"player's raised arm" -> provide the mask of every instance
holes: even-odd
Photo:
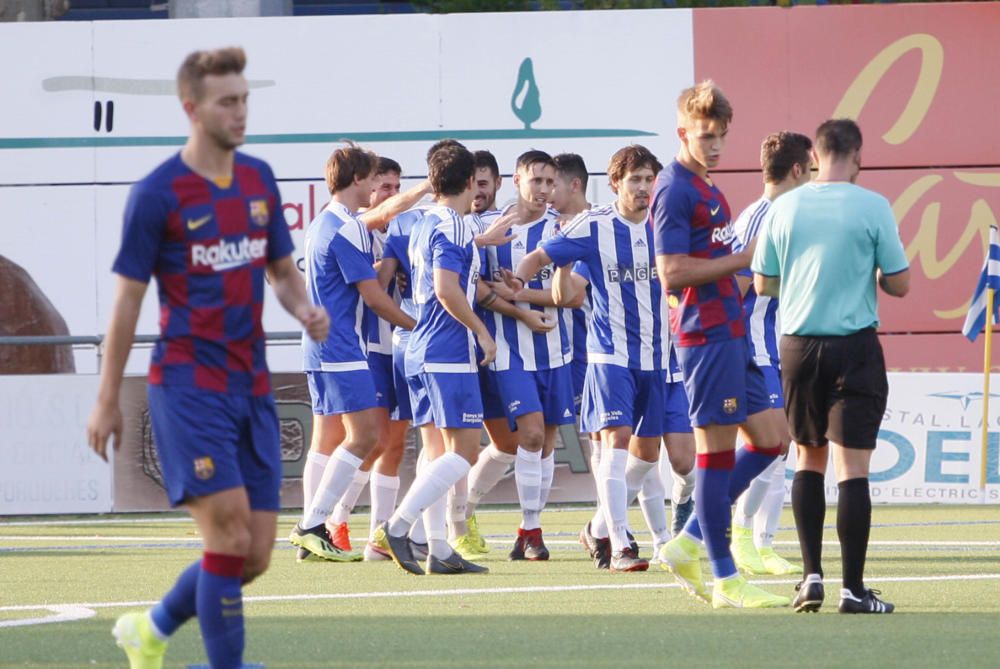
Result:
[[[426,195],[431,192],[431,186],[429,181],[425,180],[405,191],[392,196],[376,206],[362,213],[358,217],[369,230],[383,228],[395,217],[414,206]]]

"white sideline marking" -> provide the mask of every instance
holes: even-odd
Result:
[[[96,615],[96,611],[92,608],[73,604],[68,605],[51,605],[27,607],[23,610],[46,610],[51,611],[52,615],[40,617],[0,621],[0,628],[4,628],[75,621],[90,618]],[[18,610],[17,606],[9,608],[0,608],[0,611],[7,610]]]

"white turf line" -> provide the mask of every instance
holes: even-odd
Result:
[[[650,583],[623,583],[619,584],[475,588],[435,590],[395,591],[256,596],[245,597],[244,602],[268,602],[311,601],[447,597],[482,595],[569,592],[610,590],[651,590],[679,588],[678,584],[671,582]],[[50,611],[53,615],[31,618],[0,621],[0,628],[73,621],[94,617],[97,609],[150,607],[158,601],[142,601],[24,605],[0,607],[0,613],[27,611]],[[940,575],[936,576],[871,578],[879,583],[961,581],[1000,580],[1000,574],[975,574],[971,575]],[[759,581],[767,585],[796,584],[798,579]],[[835,580],[834,575],[828,580]]]

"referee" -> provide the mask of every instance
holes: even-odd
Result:
[[[780,354],[787,415],[797,450],[797,468],[792,487],[792,503],[806,575],[792,604],[796,611],[818,611],[824,599],[821,562],[822,538],[826,506],[824,480],[831,444],[838,485],[837,530],[842,552],[843,582],[839,607],[840,613],[892,613],[893,605],[878,598],[878,591],[865,588],[863,576],[871,523],[869,469],[887,399],[888,385],[883,354],[877,336],[876,282],[887,294],[902,298],[909,290],[909,269],[890,204],[883,196],[855,185],[861,164],[862,135],[855,121],[842,119],[825,121],[818,129],[813,153],[819,169],[817,179],[776,199],[769,212],[751,264],[757,293],[780,298],[781,339]]]

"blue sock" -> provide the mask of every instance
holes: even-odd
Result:
[[[196,614],[196,593],[201,567],[201,561],[196,561],[190,565],[180,574],[173,587],[150,612],[151,620],[158,631],[168,638],[184,623]]]
[[[727,578],[738,573],[730,551],[731,500],[728,493],[730,477],[734,461],[734,451],[727,451],[722,453],[698,454],[697,459],[695,498],[695,513],[700,521],[713,574],[717,578]]]
[[[241,590],[244,561],[244,557],[204,552],[197,589],[197,609],[205,650],[212,669],[239,669],[242,665],[242,657],[244,646],[244,625]]]

